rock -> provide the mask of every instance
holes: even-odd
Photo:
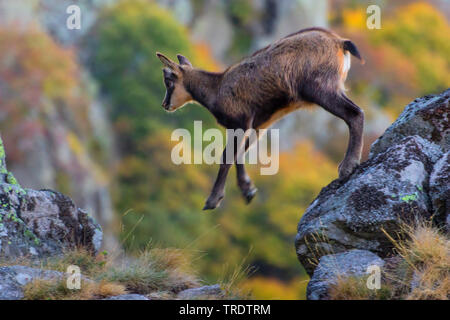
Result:
[[[415,100],[407,106],[395,122],[386,130],[384,134],[373,143],[369,158],[370,158],[385,151],[394,144],[398,144],[405,137],[417,135],[438,145],[445,152],[450,151],[450,109],[449,105],[450,99],[450,89],[448,89],[441,94],[433,96],[426,96]]]
[[[19,21],[22,27],[38,23],[50,34],[61,43],[67,46],[72,46],[77,44],[83,36],[87,34],[95,22],[102,8],[117,1],[118,0],[79,0],[75,2],[68,0],[37,0],[31,1],[13,2],[6,0],[0,0],[0,24],[6,24]],[[66,27],[67,20],[69,16],[66,12],[67,8],[74,4],[80,7],[81,15],[81,29],[70,29]]]
[[[449,158],[450,132],[449,113],[450,89],[439,95],[420,98],[408,105],[400,116],[372,146],[369,159],[358,167],[350,177],[334,181],[324,188],[307,209],[299,223],[295,243],[298,258],[309,275],[316,279],[309,286],[315,286],[318,278],[316,266],[319,261],[319,265],[328,259],[321,257],[332,255],[342,256],[354,249],[363,250],[383,259],[392,255],[392,244],[385,233],[395,237],[400,230],[399,225],[403,222],[414,222],[418,220],[431,218],[439,228],[447,224],[447,231],[450,230],[449,206],[450,192]],[[321,298],[321,291],[317,289],[314,298]]]
[[[114,296],[103,299],[101,300],[149,300],[148,298],[142,295],[138,294],[124,294],[122,295]]]
[[[24,189],[19,185],[12,174],[7,171],[4,159],[5,153],[0,143],[0,254],[0,259],[12,259],[23,256],[40,257],[59,254],[67,249],[82,246],[96,253],[100,248],[102,240],[102,231],[99,225],[84,210],[77,208],[71,199],[57,191]]]
[[[310,276],[314,268],[312,261],[318,260],[322,255],[342,252],[353,248],[371,251],[383,257],[391,252],[392,245],[382,230],[394,235],[398,228],[398,223],[402,220],[411,220],[417,215],[428,219],[431,215],[431,208],[426,190],[428,183],[429,176],[432,170],[432,160],[439,152],[439,148],[420,137],[415,136],[406,138],[390,148],[385,152],[371,159],[359,167],[346,183],[336,180],[322,190],[317,198],[306,211],[299,224],[295,243],[298,257]]]
[[[8,267],[0,267],[0,300],[18,300],[23,298],[24,294],[23,290],[25,285],[31,281],[39,279],[44,280],[63,279],[65,274],[61,272],[48,270],[44,270],[23,266],[10,266]]]
[[[184,290],[178,293],[177,298],[177,299],[186,300],[190,300],[201,299],[207,297],[220,297],[224,295],[222,290],[218,284],[214,284],[216,285],[205,286],[189,289]]]
[[[328,299],[328,291],[331,285],[336,283],[337,277],[361,277],[368,274],[367,270],[369,266],[375,266],[383,267],[384,262],[381,258],[369,251],[363,250],[353,250],[343,253],[328,255],[321,257],[318,265],[315,270],[313,275],[307,286],[307,300],[319,300]]]
[[[450,233],[450,164],[450,152],[447,152],[434,166],[433,170],[430,177],[430,186],[429,184],[431,202],[433,212],[436,216],[442,223],[446,225],[446,231]]]
[[[4,183],[7,182],[8,176],[8,172],[6,168],[5,151],[2,139],[0,138],[0,183]]]

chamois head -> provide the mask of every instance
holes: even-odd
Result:
[[[161,53],[157,52],[156,54],[164,66],[163,72],[164,78],[164,83],[166,87],[166,93],[162,105],[165,110],[172,112],[180,108],[193,99],[192,97],[186,89],[183,83],[183,78],[186,71],[192,69],[192,65],[187,58],[179,54],[177,56],[179,63],[179,65]]]

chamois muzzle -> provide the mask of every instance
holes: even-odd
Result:
[[[169,111],[170,109],[170,97],[167,97],[167,93],[162,103],[162,107],[166,110]]]

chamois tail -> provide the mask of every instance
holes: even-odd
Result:
[[[344,51],[348,51],[354,56],[360,60],[363,65],[365,62],[363,58],[361,56],[356,46],[352,41],[348,40],[344,40],[343,43],[343,49]]]

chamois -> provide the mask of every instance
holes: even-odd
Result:
[[[166,92],[162,105],[167,111],[173,112],[192,100],[207,108],[215,117],[219,124],[229,129],[259,129],[266,128],[282,117],[304,106],[316,104],[345,121],[349,129],[349,142],[345,157],[338,167],[339,177],[343,178],[351,174],[360,161],[363,142],[362,138],[364,121],[364,112],[345,95],[344,81],[350,68],[350,53],[364,62],[353,42],[342,38],[333,32],[322,28],[308,28],[289,35],[257,51],[252,55],[229,67],[223,72],[214,73],[194,68],[186,57],[177,54],[179,65],[160,53],[156,53],[164,66],[163,72]],[[225,146],[219,171],[211,193],[206,202],[203,210],[214,209],[219,205],[224,196],[225,181],[231,165],[229,161],[225,161],[226,148]],[[248,204],[257,191],[245,170],[244,165],[236,162],[237,153],[247,151],[249,144],[247,139],[246,143],[234,149],[234,160],[237,170],[238,185]]]

